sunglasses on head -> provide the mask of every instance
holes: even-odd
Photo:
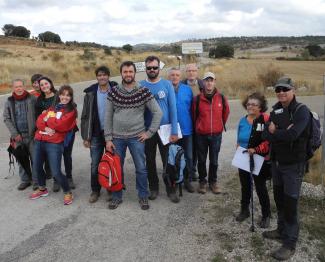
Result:
[[[281,86],[279,86],[275,88],[275,92],[278,93],[283,92],[287,92],[291,90],[292,89],[287,87]]]
[[[159,68],[159,66],[148,66],[147,65],[146,70],[150,70],[148,71],[153,70],[158,70]]]

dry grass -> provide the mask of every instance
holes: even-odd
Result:
[[[315,154],[312,159],[309,160],[309,172],[305,174],[304,180],[314,185],[318,185],[323,183],[323,179],[322,176],[325,176],[324,170],[322,173],[321,166],[321,156],[322,148],[320,147],[315,153]]]
[[[266,59],[232,59],[228,60],[224,59],[219,60],[215,60],[213,64],[209,64],[200,69],[200,73],[202,76],[205,71],[211,71],[217,74],[220,90],[230,97],[241,97],[249,91],[264,91],[268,84],[272,82],[265,81],[271,76],[273,77],[283,75],[287,75],[293,78],[298,88],[297,93],[300,95],[308,95],[319,94],[322,92],[323,80],[323,76],[325,68],[325,61],[280,61],[264,58]],[[305,86],[305,89],[298,89]]]
[[[65,50],[56,49],[56,50],[31,46],[11,45],[0,45],[0,49],[3,50],[0,54],[0,92],[7,92],[9,89],[9,85],[12,79],[17,78],[25,79],[27,84],[30,84],[30,77],[36,73],[40,73],[53,79],[55,84],[60,85],[66,83],[90,80],[95,78],[94,74],[95,68],[101,65],[105,65],[109,67],[112,75],[119,75],[119,66],[122,61],[131,60],[136,62],[145,60],[143,59],[152,53],[143,53],[139,54],[135,53],[128,54],[122,51],[113,50],[111,55],[106,55],[103,49],[69,49]],[[156,53],[168,66],[172,62],[164,53]],[[1,53],[6,55],[1,55]]]

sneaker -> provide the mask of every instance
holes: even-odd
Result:
[[[113,200],[109,203],[108,208],[112,210],[115,209],[123,202],[122,199],[114,198],[116,199],[111,199]]]
[[[155,200],[157,197],[159,193],[159,191],[157,190],[150,190],[150,194],[148,198],[151,200]]]
[[[89,203],[93,203],[97,202],[100,194],[99,192],[92,192],[89,199]]]
[[[242,222],[250,216],[250,212],[248,208],[242,208],[240,213],[236,216],[236,221],[238,222]]]
[[[73,196],[71,192],[67,193],[65,193],[64,196],[64,205],[68,205],[72,204],[73,198]]]
[[[18,187],[16,188],[21,191],[24,190],[32,184],[29,182],[23,182],[21,183],[20,183]]]
[[[184,188],[190,193],[194,193],[195,191],[194,187],[193,186],[190,181],[186,180],[184,182]]]
[[[265,230],[262,234],[263,237],[268,239],[277,240],[282,240],[283,238],[278,229],[274,229],[276,230],[266,231]]]
[[[294,255],[295,251],[295,249],[287,247],[283,245],[280,248],[272,252],[271,253],[270,255],[277,260],[284,261],[282,260],[287,260]]]
[[[60,186],[56,180],[53,180],[53,187],[52,188],[53,192],[59,192],[60,190]]]
[[[198,193],[205,194],[207,191],[207,185],[204,183],[199,183],[199,186],[197,190]]]
[[[148,210],[149,208],[148,199],[146,198],[140,198],[139,201],[140,206],[142,210]]]
[[[45,197],[48,196],[48,190],[46,188],[42,190],[38,188],[38,189],[33,192],[30,196],[29,198],[32,200],[33,200],[37,199],[41,197]]]
[[[212,193],[216,194],[220,194],[221,192],[220,188],[218,187],[217,183],[211,183],[213,184],[209,184],[209,187],[212,192]]]
[[[74,182],[72,178],[68,178],[68,182],[70,189],[75,189],[76,188]]]
[[[270,225],[270,216],[265,216],[267,217],[262,217],[261,221],[259,222],[259,226],[262,228],[268,228]]]

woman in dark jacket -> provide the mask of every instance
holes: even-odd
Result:
[[[269,115],[264,112],[267,110],[267,102],[264,96],[257,92],[246,97],[242,103],[243,107],[246,109],[248,114],[240,119],[237,134],[237,145],[247,149],[249,154],[258,154],[265,157],[265,160],[261,170],[258,176],[253,175],[254,182],[256,190],[262,210],[262,218],[260,222],[260,227],[265,228],[269,227],[270,221],[270,202],[266,185],[266,181],[270,175],[270,167],[267,162],[268,158],[269,146],[268,141],[262,140],[261,136],[266,122],[268,121]],[[250,216],[249,206],[251,198],[251,188],[250,173],[239,168],[239,175],[241,186],[241,210],[236,219],[240,223]]]

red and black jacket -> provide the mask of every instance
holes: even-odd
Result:
[[[265,140],[263,140],[262,135],[264,128],[266,128],[266,123],[267,123],[269,119],[269,115],[265,113],[261,113],[260,116],[253,120],[252,129],[249,140],[247,149],[248,148],[254,148],[257,154],[264,156],[268,155],[269,151],[269,142]]]

